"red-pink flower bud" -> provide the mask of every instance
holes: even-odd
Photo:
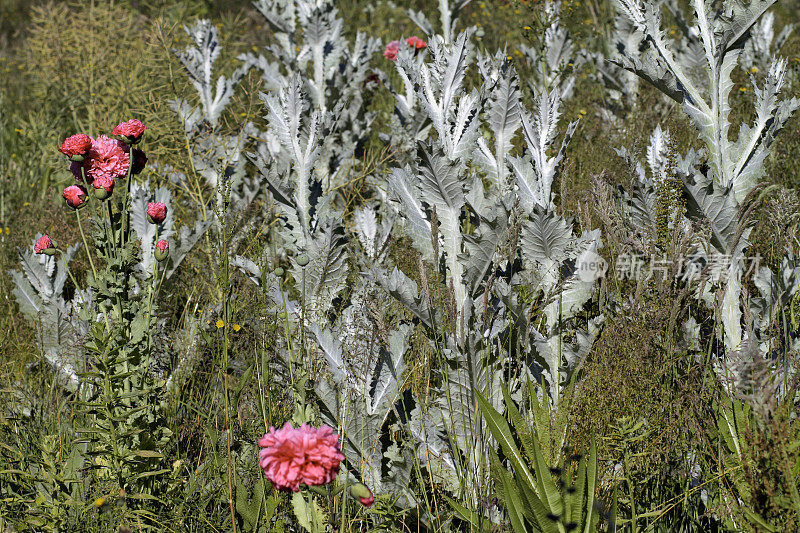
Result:
[[[75,134],[64,140],[59,149],[59,151],[65,155],[73,161],[82,161],[85,155],[91,148],[94,141],[92,138],[84,134]]]
[[[112,130],[112,134],[116,136],[121,140],[130,144],[135,144],[139,142],[146,128],[146,127],[143,123],[136,119],[132,119],[125,122],[120,123]]]
[[[421,39],[415,36],[412,36],[406,40],[406,43],[417,50],[419,50],[427,47],[427,43]]]
[[[362,483],[356,483],[351,485],[349,490],[352,497],[358,499],[361,504],[365,507],[371,507],[374,502],[374,496],[371,490],[367,486]]]
[[[53,255],[55,252],[55,247],[47,234],[44,234],[37,240],[34,246],[34,252],[37,254]]]
[[[162,239],[157,242],[155,246],[154,255],[155,259],[160,262],[167,258],[169,254],[169,245],[167,241]]]
[[[84,206],[87,195],[87,191],[83,186],[75,185],[70,185],[63,190],[62,197],[65,199],[68,206],[74,209],[78,209]]]
[[[146,209],[148,221],[153,224],[158,224],[162,223],[165,219],[167,214],[167,208],[165,204],[160,202],[152,202],[147,205]]]
[[[396,60],[399,49],[399,41],[395,40],[387,44],[383,53],[384,57],[392,61]]]
[[[92,185],[95,190],[95,196],[100,199],[104,200],[110,196],[113,192],[115,180],[109,177],[105,176],[99,176],[92,181]]]

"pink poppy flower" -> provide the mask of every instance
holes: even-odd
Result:
[[[427,47],[427,43],[421,39],[415,36],[412,36],[406,40],[406,43],[417,50],[423,49]]]
[[[101,134],[94,142],[83,163],[83,167],[88,179],[93,181],[99,178],[118,179],[126,176],[130,162],[129,146],[122,142]],[[80,166],[72,168],[75,177],[80,177]]]
[[[116,136],[122,137],[130,143],[134,143],[138,142],[145,131],[146,127],[143,123],[136,119],[132,119],[125,122],[120,123],[112,130],[112,134]]]
[[[399,41],[395,40],[387,44],[383,53],[384,57],[392,61],[396,60],[399,49]]]
[[[70,158],[77,156],[83,156],[90,150],[94,141],[92,138],[84,134],[76,134],[65,139],[58,150],[65,155]]]
[[[70,185],[63,190],[62,196],[66,201],[67,205],[73,209],[77,209],[85,205],[85,201],[88,193],[84,187],[77,185]]]
[[[34,246],[34,252],[37,254],[41,254],[52,255],[55,250],[54,246],[51,240],[47,234],[44,234],[37,240]]]
[[[261,448],[259,454],[260,458],[259,462],[267,477],[278,490],[297,492],[301,483],[311,486],[323,485],[332,482],[338,473],[340,464],[344,459],[338,440],[338,435],[328,426],[314,427],[304,424],[299,428],[293,428],[288,421],[282,429],[276,431],[274,427],[257,442]]]
[[[146,209],[148,221],[154,224],[158,224],[162,223],[165,219],[167,214],[167,208],[165,204],[160,202],[152,202],[147,205]]]

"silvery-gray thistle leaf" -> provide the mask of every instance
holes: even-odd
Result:
[[[449,43],[455,40],[455,31],[461,11],[469,4],[471,0],[439,0],[438,4],[439,16],[439,20],[441,24],[441,35],[445,43]],[[431,38],[437,33],[432,24],[423,12],[416,12],[412,10],[408,10],[407,14],[411,20]]]
[[[689,58],[697,55],[677,54],[662,27],[662,19],[658,6],[636,0],[617,0],[618,9],[644,35],[639,49],[627,51],[621,62],[623,66],[641,76],[680,104],[699,130],[701,140],[705,143],[714,179],[721,185],[733,185],[737,201],[741,202],[764,174],[763,161],[776,134],[800,105],[800,101],[793,99],[779,101],[778,97],[785,83],[786,65],[784,60],[772,60],[764,88],[754,85],[756,120],[753,126],[741,125],[736,142],[728,140],[731,127],[729,98],[734,86],[731,75],[738,62],[749,31],[776,0],[756,0],[747,4],[738,0],[726,3],[722,11],[716,10],[708,0],[692,0],[696,18],[697,43],[702,44],[704,76],[692,76],[696,66]]]
[[[184,122],[186,132],[190,133],[197,128],[201,119],[208,123],[212,128],[216,127],[222,113],[229,103],[234,91],[234,87],[247,70],[239,69],[235,71],[230,79],[220,75],[214,82],[213,75],[214,63],[218,58],[221,51],[217,29],[209,19],[200,19],[192,26],[183,26],[194,44],[178,54],[180,59],[186,70],[190,80],[197,91],[201,106],[202,114],[198,115],[187,102],[177,101],[173,103],[174,108],[181,116]]]
[[[15,286],[12,292],[24,316],[35,325],[37,332],[37,342],[47,363],[51,366],[60,385],[71,391],[76,391],[81,381],[78,375],[79,347],[79,339],[88,332],[89,322],[81,318],[81,310],[92,311],[92,299],[90,290],[84,291],[77,287],[71,302],[64,298],[64,287],[68,274],[69,263],[80,247],[76,245],[68,247],[59,257],[33,253],[33,246],[19,252],[21,271],[15,270],[9,271]],[[42,235],[37,233],[36,240]]]
[[[531,76],[528,80],[530,90],[537,92],[548,92],[557,87],[563,99],[569,99],[572,95],[575,79],[573,72],[578,69],[583,61],[581,57],[575,53],[572,39],[568,30],[561,25],[560,13],[561,1],[546,0],[542,6],[543,15],[546,19],[546,26],[541,43],[541,49],[522,44],[518,48],[531,69]]]

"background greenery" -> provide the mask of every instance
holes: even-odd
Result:
[[[247,1],[53,1],[0,0],[0,273],[17,267],[17,249],[28,246],[37,231],[49,233],[56,242],[73,243],[79,238],[62,205],[59,191],[73,180],[56,149],[65,136],[82,131],[104,133],[121,120],[137,117],[147,125],[147,150],[150,160],[190,172],[183,130],[167,102],[193,94],[172,49],[182,49],[188,40],[181,26],[198,17],[210,17],[220,29],[224,56],[216,64],[233,70],[235,55],[270,41],[268,30]],[[612,317],[589,357],[582,385],[577,391],[569,428],[573,441],[585,446],[589,435],[597,436],[599,457],[630,456],[630,469],[620,484],[644,505],[659,506],[664,494],[689,495],[688,487],[663,487],[673,482],[669,470],[689,449],[688,443],[707,436],[708,397],[701,371],[678,367],[691,364],[671,354],[662,333],[667,327],[671,294],[666,290],[639,299],[636,316]],[[236,298],[232,320],[239,328],[231,339],[233,349],[245,355],[242,366],[227,369],[227,376],[242,390],[235,419],[226,421],[210,390],[220,385],[210,366],[221,339],[211,327],[199,370],[171,409],[169,422],[176,439],[173,515],[158,517],[166,531],[221,531],[230,526],[227,491],[220,482],[214,497],[206,502],[193,497],[192,484],[217,483],[232,455],[223,452],[220,435],[230,432],[237,461],[251,465],[251,479],[241,478],[243,518],[252,488],[264,485],[255,463],[253,440],[265,430],[260,401],[267,400],[268,425],[281,425],[292,413],[285,405],[285,387],[243,374],[262,339],[249,325],[260,317],[258,294],[248,285],[234,278]],[[615,131],[592,110],[604,99],[603,89],[582,73],[564,118],[583,117],[566,155],[560,195],[564,212],[583,212],[591,219],[591,179],[602,173],[610,183],[627,183],[631,172],[611,147],[624,146],[641,155],[656,122],[668,127],[681,151],[696,143],[696,132],[675,106],[657,115],[657,91],[645,86],[639,113],[628,118],[624,130]],[[34,328],[22,318],[13,300],[11,279],[0,275],[0,390],[21,385],[46,400],[27,422],[7,418],[0,398],[0,469],[22,462],[29,456],[51,457],[53,464],[66,461],[70,451],[61,422],[71,419],[67,399],[51,386],[49,374],[39,369]],[[759,207],[753,249],[774,265],[796,229],[796,190],[800,183],[800,120],[796,115],[779,138],[767,163],[769,180],[781,186],[788,211],[779,212],[773,203]],[[514,43],[535,41],[536,0],[489,0],[471,2],[464,20],[485,29],[480,41],[490,51],[507,45],[509,56],[518,58]],[[780,522],[786,514],[779,497],[784,464],[769,452],[777,446],[796,442],[797,422],[776,416],[773,431],[753,435],[750,487],[765,494],[762,512]],[[366,12],[362,0],[343,0],[338,3],[349,33],[361,29],[385,41],[420,32],[405,15],[406,7],[435,13],[435,0],[377,2],[375,11]],[[190,257],[182,275],[172,281],[161,308],[176,326],[185,314],[214,303],[219,287],[206,265],[214,243],[206,243]],[[565,1],[561,17],[579,45],[598,50],[601,37],[611,31],[613,10],[608,1]],[[95,496],[106,498],[99,506],[93,497],[82,503],[87,531],[116,529],[116,506],[124,504],[124,495],[104,495],[101,489]],[[232,129],[240,116],[262,116],[258,78],[245,80],[225,118]],[[391,162],[378,156],[383,148],[377,134],[387,126],[394,100],[386,89],[371,103],[380,116],[369,146],[379,170]],[[408,386],[423,391],[429,376],[426,353],[415,352]],[[0,502],[0,517],[11,518],[32,505],[47,515],[45,502]],[[782,52],[796,73],[800,68],[800,32],[795,31]],[[775,8],[778,25],[798,19],[798,7],[787,1]],[[290,523],[289,500],[279,496],[265,500],[275,514]],[[612,477],[601,475],[599,497],[610,503]],[[397,262],[417,266],[400,242],[395,244]],[[651,422],[646,428],[625,425],[628,419],[644,416]],[[80,283],[87,266],[80,255],[73,264]],[[261,244],[255,234],[241,252],[256,251]],[[31,530],[47,530],[48,518],[30,522]],[[166,187],[158,173],[145,171],[144,177]],[[734,110],[746,117],[750,109],[734,101]],[[191,223],[195,213],[177,213],[178,219]],[[527,69],[521,60],[517,66],[523,80]],[[676,374],[697,378],[671,382]],[[360,514],[347,526],[358,530]],[[360,194],[356,187],[350,192],[356,205]],[[398,527],[389,516],[383,527]],[[200,463],[211,466],[202,472],[195,469]],[[381,56],[374,59],[388,71]],[[800,96],[797,84],[790,93]]]

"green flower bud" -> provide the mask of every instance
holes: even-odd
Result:
[[[367,486],[362,483],[356,483],[351,485],[350,486],[349,491],[351,496],[356,499],[365,507],[369,507],[373,505],[374,501],[374,497],[372,492]]]
[[[101,187],[97,188],[94,188],[94,194],[97,199],[102,201],[105,200],[111,196],[111,193],[109,192],[105,189]]]
[[[282,267],[278,267],[274,269],[274,274],[278,277],[282,277],[284,274],[284,270]]]
[[[300,254],[297,258],[296,261],[299,266],[304,267],[310,262],[309,256],[307,254],[303,253],[304,254]]]

